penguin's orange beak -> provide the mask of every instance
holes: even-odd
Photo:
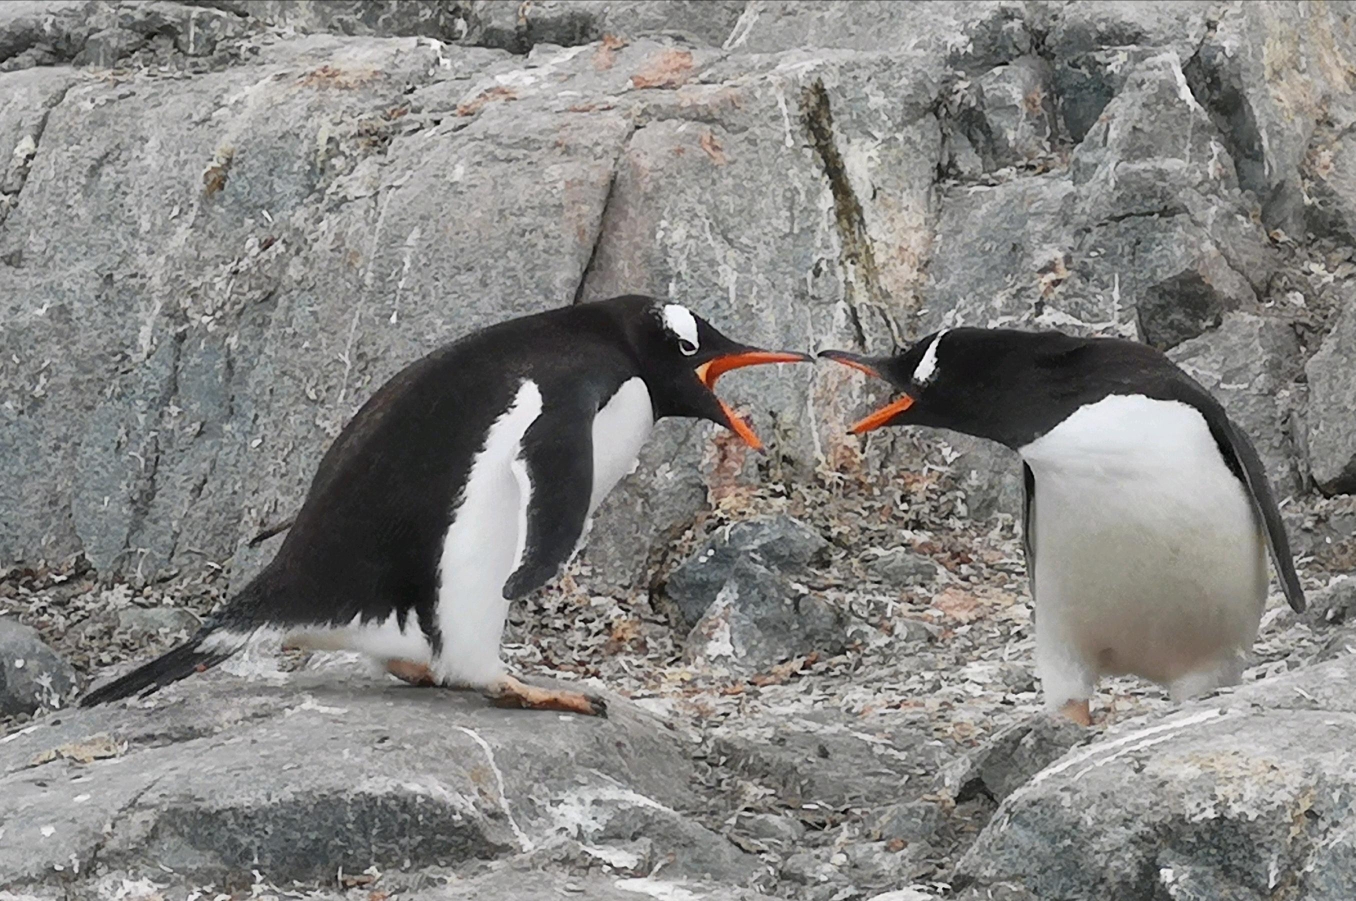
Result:
[[[910,408],[916,402],[913,397],[906,394],[862,419],[850,427],[849,433],[859,435],[872,431],[889,423],[894,417]],[[820,352],[821,356],[863,372],[873,377],[889,381],[872,363],[871,359],[843,351],[828,350]]]
[[[867,433],[887,424],[897,415],[910,408],[915,401],[910,395],[905,395],[868,415],[850,427],[849,432],[856,435]]]
[[[722,374],[735,369],[750,366],[778,363],[812,362],[813,358],[806,354],[794,352],[777,352],[757,350],[746,350],[716,357],[696,367],[695,372],[703,384],[714,394],[715,383]],[[755,450],[763,450],[762,443],[751,427],[724,402],[716,398],[729,423],[730,428]]]

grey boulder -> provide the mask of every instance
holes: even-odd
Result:
[[[1349,827],[1356,795],[1356,749],[1351,742],[1356,710],[1349,687],[1356,674],[1356,659],[1349,657],[1251,685],[1212,701],[1190,705],[1164,717],[1117,726],[1093,744],[1073,750],[1010,794],[958,866],[958,881],[969,886],[966,898],[995,897],[1008,886],[1024,889],[1004,897],[1053,901],[1093,898],[1272,899],[1282,884],[1289,898],[1331,901],[1356,896],[1356,860]]]
[[[1346,624],[1352,617],[1352,613],[1356,610],[1356,577],[1349,575],[1340,575],[1332,580],[1328,585],[1308,595],[1308,606],[1303,616],[1306,621],[1316,626],[1337,626]]]
[[[923,841],[932,837],[942,825],[944,814],[939,805],[933,802],[921,800],[890,805],[876,812],[872,818],[871,835],[886,841],[897,840],[907,842]]]
[[[1356,347],[1356,307],[1348,304],[1340,313],[1331,331],[1305,367],[1309,385],[1309,408],[1307,418],[1307,449],[1314,480],[1320,489],[1329,494],[1356,492],[1356,399],[1356,370],[1350,359],[1351,348]]]
[[[36,630],[7,618],[0,618],[0,716],[10,716],[63,707],[73,699],[78,689],[77,675],[72,667],[44,643]]]
[[[888,586],[894,588],[904,588],[931,581],[939,572],[939,566],[930,559],[907,548],[900,547],[888,550],[869,560],[866,566],[871,575]]]
[[[936,780],[936,789],[957,801],[981,795],[1001,801],[1072,748],[1089,740],[1093,733],[1063,717],[1040,713],[998,731],[977,748],[940,771]]]
[[[504,860],[574,841],[625,876],[645,861],[634,846],[635,823],[646,821],[654,862],[667,857],[674,872],[754,879],[758,863],[680,812],[692,800],[690,750],[685,740],[624,700],[612,698],[607,719],[494,709],[478,696],[384,685],[317,672],[246,682],[217,671],[171,688],[147,701],[68,712],[10,737],[0,748],[0,818],[7,830],[0,851],[0,885],[34,891],[73,878],[79,882],[113,870],[167,882],[164,866],[189,883],[251,881],[254,869],[272,884],[332,879],[336,872],[455,867]]]
[[[415,901],[485,901],[490,898],[505,901],[559,901],[563,898],[576,898],[585,901],[655,901],[660,898],[678,901],[777,901],[753,891],[725,885],[679,879],[666,872],[651,877],[586,875],[561,875],[518,865],[459,881],[447,887],[420,893]]]
[[[689,633],[686,644],[690,656],[735,669],[762,670],[794,657],[816,652],[832,655],[841,653],[846,645],[846,621],[842,612],[801,585],[750,558],[738,558],[713,603]]]
[[[675,606],[680,621],[690,627],[697,622],[716,601],[722,589],[732,576],[740,560],[750,558],[768,568],[781,573],[795,573],[803,571],[825,555],[829,544],[816,530],[794,518],[778,515],[743,520],[723,528],[673,571],[665,588],[666,597]]]

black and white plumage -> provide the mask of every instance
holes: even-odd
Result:
[[[1268,588],[1268,549],[1287,600],[1297,612],[1306,606],[1278,506],[1255,447],[1214,398],[1160,352],[1134,341],[995,329],[957,328],[933,333],[899,356],[871,358],[834,350],[821,354],[890,381],[903,395],[853,427],[859,433],[887,425],[920,425],[948,429],[999,442],[1022,455],[1024,474],[1024,546],[1035,609],[1036,667],[1048,704],[1087,722],[1087,704],[1100,675],[1135,674],[1168,686],[1174,698],[1192,697],[1240,680],[1243,657],[1256,636]]]
[[[756,447],[758,438],[711,390],[720,373],[741,366],[811,359],[803,354],[766,352],[732,341],[683,306],[646,297],[630,296],[558,309],[497,324],[445,346],[401,370],[366,402],[323,457],[301,509],[273,561],[188,643],[83,698],[86,706],[154,689],[227,658],[263,630],[297,646],[363,651],[409,681],[479,689],[510,704],[601,713],[600,701],[576,693],[536,690],[506,676],[498,644],[510,603],[546,583],[570,559],[586,532],[587,519],[613,486],[630,471],[656,419],[668,416],[703,418],[733,429]]]

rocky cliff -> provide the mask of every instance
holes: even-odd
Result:
[[[775,0],[11,2],[0,6],[0,490],[0,610],[38,629],[0,633],[13,732],[0,741],[8,810],[0,820],[0,884],[35,897],[179,898],[189,887],[356,898],[592,897],[853,899],[887,891],[1020,898],[1350,898],[1356,891],[1347,816],[1353,785],[1341,731],[1351,706],[1323,686],[1350,677],[1349,584],[1329,580],[1356,563],[1356,143],[1356,8],[1340,2],[779,2]],[[597,519],[589,548],[570,576],[516,613],[508,654],[527,672],[591,680],[633,699],[607,724],[529,720],[383,686],[370,675],[287,658],[248,684],[226,672],[189,683],[144,706],[26,721],[26,711],[55,705],[94,670],[161,649],[263,562],[280,541],[248,542],[291,516],[327,443],[384,378],[439,343],[506,316],[633,291],[675,297],[739,337],[771,346],[893,349],[942,324],[1015,325],[1136,337],[1163,349],[1215,393],[1255,440],[1277,486],[1317,614],[1268,613],[1248,689],[1171,714],[1156,690],[1119,684],[1115,731],[1028,779],[1085,737],[1033,718],[1029,615],[1012,521],[1017,486],[1007,452],[947,435],[842,436],[872,388],[837,366],[733,374],[721,388],[756,419],[774,454],[756,461],[709,427],[667,422]]]

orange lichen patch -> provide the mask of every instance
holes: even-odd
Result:
[[[948,587],[932,599],[931,606],[953,621],[964,623],[970,623],[982,618],[984,611],[980,599],[972,594],[956,587]]]
[[[627,46],[627,41],[611,34],[604,34],[599,47],[592,57],[592,63],[596,71],[602,71],[612,68],[615,63],[615,51]]]
[[[615,109],[615,103],[585,103],[577,104],[567,107],[566,111],[574,113],[585,113],[597,111],[606,111]]]
[[[766,673],[754,675],[749,681],[757,687],[764,687],[783,684],[806,668],[814,665],[819,659],[819,652],[813,652],[807,656],[797,658],[775,665]]]
[[[644,634],[643,624],[639,619],[631,617],[623,617],[613,621],[609,628],[609,636],[604,646],[604,652],[613,655],[627,651],[639,653],[644,653],[648,647]]]
[[[752,492],[749,485],[743,484],[741,478],[750,450],[744,439],[732,431],[722,428],[716,429],[706,449],[703,462],[710,502],[718,509],[738,510],[752,502]]]
[[[935,611],[940,613],[949,621],[959,624],[968,624],[983,619],[1013,619],[1008,613],[1017,608],[1017,597],[1010,592],[980,587],[968,590],[953,585],[944,589],[932,599],[930,606]]]
[[[516,92],[509,88],[501,86],[496,86],[485,91],[476,97],[457,106],[456,113],[460,116],[470,116],[476,114],[489,103],[501,101],[505,102],[517,100],[518,96]]]
[[[1058,287],[1068,279],[1071,273],[1067,267],[1065,258],[1061,256],[1054,259],[1047,263],[1038,270],[1038,279],[1042,297],[1050,297]]]
[[[1326,178],[1331,176],[1334,170],[1333,152],[1331,147],[1309,149],[1307,156],[1308,169],[1313,173]]]
[[[724,85],[693,85],[679,90],[677,97],[679,107],[683,109],[698,108],[717,110],[724,108],[742,109],[742,96],[737,89]]]
[[[202,177],[205,197],[210,197],[221,191],[226,186],[235,153],[233,148],[229,146],[223,146],[215,153],[212,161],[204,171]]]
[[[1039,86],[1026,93],[1022,99],[1022,104],[1027,114],[1034,116],[1039,115],[1044,111],[1045,91]]]
[[[693,66],[693,57],[691,52],[670,49],[663,51],[651,58],[645,68],[631,76],[631,84],[638,89],[665,88],[676,88],[686,83],[691,74]]]
[[[83,764],[87,764],[97,760],[117,757],[126,752],[128,743],[111,738],[108,734],[101,733],[79,741],[67,743],[39,753],[32,758],[31,765],[39,765],[61,758]]]
[[[210,197],[219,192],[224,188],[228,180],[227,167],[213,165],[203,172],[204,195]]]
[[[302,76],[298,82],[303,86],[324,89],[334,89],[349,90],[372,80],[381,74],[378,70],[370,69],[345,70],[326,64]]]
[[[718,166],[724,166],[727,161],[722,146],[712,131],[708,130],[702,133],[700,140],[700,145],[702,149],[711,159]]]

